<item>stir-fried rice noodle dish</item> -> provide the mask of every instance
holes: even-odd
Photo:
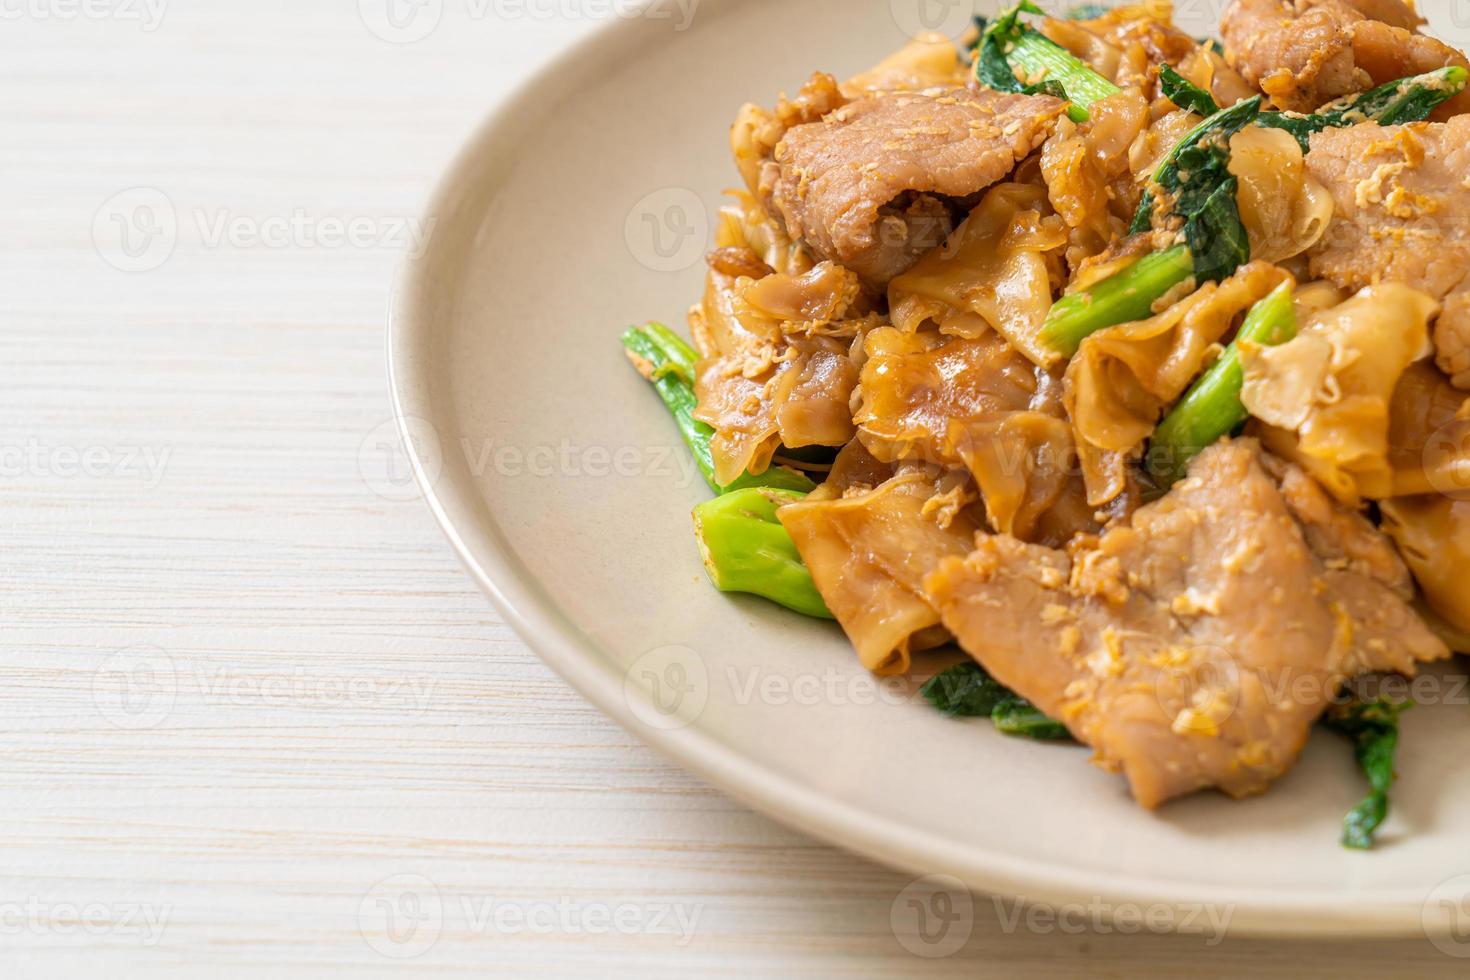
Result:
[[[1004,734],[1080,743],[1147,808],[1211,787],[1235,798],[1261,793],[1292,767],[1319,722],[1355,750],[1371,792],[1345,819],[1343,842],[1368,848],[1387,813],[1406,684],[1389,685],[1470,647],[1470,60],[1438,39],[1407,0],[1232,0],[1211,40],[1176,27],[1168,1],[1047,15],[1028,1],[978,24],[966,39],[923,35],[861,75],[844,80],[818,70],[796,91],[741,109],[731,131],[735,186],[719,218],[703,295],[688,314],[690,340],[656,322],[624,334],[626,355],[661,398],[716,495],[694,509],[695,540],[717,588],[762,596],[804,615],[835,619],[869,672],[917,675],[928,703],[954,717],[984,717]]]

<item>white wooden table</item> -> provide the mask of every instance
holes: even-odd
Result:
[[[428,186],[469,129],[524,73],[598,20],[496,16],[527,7],[445,0],[440,27],[415,44],[391,43],[375,2],[300,0],[8,0],[0,5],[0,530],[0,971],[7,977],[406,974],[590,975],[1158,976],[1461,975],[1464,965],[1423,943],[1314,945],[1010,928],[1008,909],[978,898],[970,942],[944,959],[909,954],[890,927],[895,898],[910,880],[776,825],[670,765],[582,702],[530,654],[467,581],[419,501],[386,487],[377,459],[389,419],[382,336],[389,280]],[[532,1],[529,11],[588,9]]]

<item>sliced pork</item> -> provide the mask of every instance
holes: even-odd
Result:
[[[1283,109],[1308,113],[1335,99],[1408,76],[1452,65],[1470,66],[1463,53],[1419,31],[1424,22],[1403,0],[1236,0],[1222,18],[1221,29],[1230,62],[1251,82],[1256,84]],[[1439,110],[1441,119],[1470,109],[1470,98],[1462,93]]]
[[[1125,774],[1138,801],[1148,807],[1211,786],[1237,797],[1260,792],[1292,766],[1315,722],[1343,682],[1364,670],[1413,671],[1415,663],[1449,655],[1405,600],[1408,580],[1402,565],[1366,521],[1342,511],[1304,476],[1283,468],[1286,492],[1272,478],[1254,441],[1220,442],[1199,457],[1185,482],[1098,539],[1078,539],[1069,552],[1026,544],[1007,536],[981,537],[969,557],[946,559],[926,582],[927,595],[961,645],[1002,683],[1026,697],[1096,750],[1099,765]]]
[[[838,261],[880,287],[914,265],[923,254],[944,243],[956,225],[956,209],[975,203],[978,193],[1011,173],[1018,161],[1042,145],[1066,103],[1050,97],[1003,94],[988,90],[950,89],[876,94],[842,106],[820,120],[788,128],[757,181],[773,215],[780,218],[792,238],[803,240],[818,257]]]
[[[1370,123],[1314,134],[1307,162],[1310,173],[1332,193],[1337,214],[1311,255],[1312,274],[1356,290],[1385,280],[1407,283],[1445,304],[1433,331],[1438,364],[1461,388],[1470,387],[1470,184],[1470,116],[1460,116],[1444,124],[1424,123],[1385,127]]]

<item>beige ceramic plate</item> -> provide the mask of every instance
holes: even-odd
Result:
[[[708,493],[692,475],[661,405],[623,360],[617,338],[624,325],[656,317],[677,326],[702,287],[702,254],[723,189],[737,182],[726,148],[727,128],[741,102],[794,89],[813,68],[853,74],[899,44],[918,21],[898,0],[703,0],[684,31],[680,4],[662,0],[649,17],[615,22],[528,83],[475,135],[430,205],[437,229],[426,252],[407,265],[392,308],[391,353],[394,394],[426,498],[472,575],[527,642],[589,700],[672,757],[747,803],[813,834],[917,874],[952,874],[974,888],[1052,902],[1155,906],[1179,925],[1197,902],[1229,910],[1235,932],[1276,934],[1411,935],[1442,931],[1445,896],[1463,893],[1470,867],[1470,708],[1461,703],[1411,713],[1394,816],[1377,853],[1348,853],[1337,846],[1340,816],[1363,793],[1345,742],[1319,734],[1299,767],[1266,797],[1242,804],[1202,795],[1149,815],[1130,802],[1120,780],[1087,765],[1085,750],[1005,739],[983,723],[950,721],[917,701],[913,687],[880,689],[861,671],[840,631],[759,601],[720,596],[705,583],[687,513]]]

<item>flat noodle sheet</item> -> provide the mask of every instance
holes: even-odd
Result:
[[[1249,126],[1231,138],[1229,170],[1238,180],[1237,201],[1242,222],[1248,233],[1253,260],[1279,263],[1307,252],[1323,238],[1333,218],[1336,205],[1330,192],[1306,171],[1305,157],[1297,140],[1283,130]]]
[[[695,417],[716,429],[710,443],[717,481],[730,484],[744,472],[763,474],[780,444],[792,448],[845,445],[854,435],[850,404],[859,373],[849,351],[854,337],[883,321],[870,312],[873,300],[852,272],[832,262],[809,264],[795,259],[790,241],[747,201],[727,213],[720,239],[728,243],[712,253],[704,300],[689,313],[692,335],[704,358],[697,367]],[[790,271],[779,271],[771,263],[780,263]]]
[[[1363,497],[1393,496],[1394,470],[1389,458],[1390,407],[1401,379],[1412,364],[1430,356],[1429,323],[1440,307],[1429,295],[1397,282],[1365,289],[1347,301],[1310,319],[1291,342],[1278,347],[1246,349],[1241,353],[1245,379],[1241,400],[1254,417],[1267,424],[1261,436],[1268,448],[1304,467],[1341,501],[1354,505]]]
[[[1096,102],[1089,107],[1090,120],[1080,126],[1064,120],[1044,146],[1039,163],[1050,203],[1070,230],[1066,258],[1069,269],[1076,270],[1085,261],[1099,255],[1125,235],[1142,194],[1140,181],[1131,166],[1131,147],[1145,136],[1151,120],[1148,102],[1136,91],[1126,90]]]
[[[942,34],[930,32],[919,36],[869,70],[858,75],[841,84],[841,90],[848,98],[855,99],[881,92],[896,91],[919,91],[935,88],[952,88],[964,86],[968,80],[969,66],[961,62],[959,50],[952,39]]]
[[[1066,484],[1074,456],[1071,435],[1062,413],[1059,377],[1033,365],[990,330],[975,338],[947,337],[930,330],[911,334],[890,326],[873,332],[866,337],[860,406],[856,416],[860,440],[876,458],[891,462],[911,460],[970,470],[980,490],[993,528],[1029,538],[1043,514],[1056,502]]]
[[[1470,500],[1435,494],[1400,498],[1382,502],[1383,528],[1394,540],[1433,610],[1457,630],[1470,632],[1470,575],[1465,574],[1470,565]],[[1463,651],[1470,647],[1462,643],[1457,648]]]
[[[1128,491],[1128,462],[1137,456],[1169,406],[1179,399],[1210,361],[1220,343],[1247,309],[1292,277],[1267,263],[1251,263],[1220,284],[1208,284],[1172,305],[1153,318],[1108,328],[1089,337],[1069,364],[1066,377],[1065,398],[1092,506],[1105,506]]]
[[[942,644],[949,637],[939,626],[940,618],[923,594],[923,579],[945,558],[969,553],[979,526],[966,511],[946,507],[946,495],[927,472],[900,474],[871,491],[837,499],[801,502],[783,507],[777,515],[792,537],[821,594],[853,644],[864,667],[882,676],[907,672],[913,652]]]
[[[1470,489],[1470,475],[1464,466],[1465,452],[1470,446],[1470,396],[1453,386],[1447,377],[1427,361],[1414,362],[1404,373],[1395,389],[1390,407],[1387,462],[1391,472],[1390,485],[1373,488],[1373,497],[1398,497],[1434,494],[1447,494],[1464,497]]]
[[[731,483],[743,473],[765,473],[778,447],[836,446],[845,444],[854,434],[849,404],[858,376],[845,344],[830,338],[816,337],[790,341],[776,366],[755,378],[746,377],[729,357],[716,357],[700,362],[696,380],[697,410],[694,417],[716,429],[711,444],[716,479],[722,484]]]
[[[1034,363],[1044,366],[1056,363],[1058,356],[1038,340],[1038,333],[1052,305],[1053,268],[1045,256],[1064,247],[1068,240],[1066,224],[1051,212],[1045,188],[1030,184],[1006,183],[993,188],[942,247],[929,253],[913,269],[891,281],[888,292],[893,325],[910,334],[931,323],[943,333],[972,338],[993,328]]]
[[[1081,20],[1049,18],[1040,25],[1043,33],[1084,60],[1122,88],[1138,90],[1152,98],[1158,97],[1157,69],[1160,64],[1170,64],[1189,80],[1211,92],[1223,108],[1256,94],[1255,89],[1219,53],[1173,24],[1173,4],[1168,0],[1148,0],[1142,3],[1119,6],[1096,18]]]

